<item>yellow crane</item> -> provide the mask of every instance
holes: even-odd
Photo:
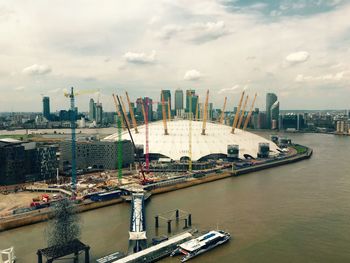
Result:
[[[243,119],[243,118],[245,114],[245,111],[249,96],[247,95],[245,100],[244,105],[241,111],[239,121],[237,127],[239,130],[242,123]]]
[[[123,120],[122,117],[118,104],[117,99],[115,94],[113,93],[112,95],[114,102],[116,110],[117,116],[118,114],[118,119],[120,119],[121,121],[122,128],[125,130],[126,129],[123,121],[122,120]]]
[[[135,118],[133,109],[131,104],[130,99],[128,95],[128,92],[126,92],[126,97],[128,102],[130,115],[133,123],[133,128],[134,126],[135,133],[138,133],[137,123]]]
[[[241,107],[243,99],[245,92],[244,90],[241,95],[241,96],[237,110],[237,112],[236,112],[233,124],[231,133],[233,133],[233,135],[238,121],[239,114]]]
[[[171,111],[170,98],[168,98],[168,119],[170,122],[171,118]]]
[[[165,135],[169,135],[167,125],[166,117],[165,102],[163,91],[161,91],[162,107],[163,122],[164,132]]]
[[[224,102],[224,103],[221,115],[219,122],[221,125],[223,122],[225,114],[225,110],[227,101],[227,97],[225,97]]]
[[[122,108],[123,114],[124,112],[125,120],[126,122],[128,127],[131,127],[130,124],[126,111],[125,105],[121,96],[119,97],[120,99]]]
[[[209,90],[207,90],[206,98],[204,108],[203,118],[202,131],[201,135],[205,135],[206,124],[207,120],[208,108],[208,102],[209,94]]]
[[[244,124],[243,129],[244,130],[246,129],[251,117],[252,113],[255,103],[257,95],[257,94],[256,92],[250,109],[250,110]]]

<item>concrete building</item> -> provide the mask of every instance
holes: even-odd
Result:
[[[46,96],[45,97],[44,96],[42,100],[43,104],[43,116],[48,120],[52,119],[50,117],[50,98]]]
[[[36,181],[49,180],[56,178],[56,172],[58,167],[57,152],[59,147],[52,145],[38,144],[33,142],[31,143],[24,143],[20,141],[11,139],[0,139],[0,185],[10,185]]]
[[[118,165],[118,156],[117,152],[118,146],[118,141],[105,141],[87,140],[82,141],[76,141],[76,159],[77,169],[86,169],[90,167],[97,169],[103,169],[112,170],[117,169]],[[70,168],[72,156],[71,153],[71,141],[64,141],[60,143],[60,151],[61,153],[59,166],[61,170],[66,170]],[[122,143],[122,152],[123,168],[134,162],[134,150],[132,144],[129,140],[124,140]]]
[[[273,93],[267,93],[266,96],[266,128],[270,129],[272,124],[271,112],[271,108],[273,104],[277,101],[277,96]]]

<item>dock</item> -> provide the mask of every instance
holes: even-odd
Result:
[[[175,250],[178,244],[182,243],[192,238],[193,237],[191,233],[187,232],[174,236],[168,240],[156,245],[152,246],[141,251],[127,256],[121,259],[114,261],[110,262],[113,263],[126,263],[147,262],[153,262],[161,259],[170,255],[173,250]]]

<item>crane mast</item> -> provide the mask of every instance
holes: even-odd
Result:
[[[219,123],[222,124],[224,119],[225,114],[225,110],[227,101],[227,97],[225,97],[224,102],[224,103],[220,119]]]
[[[122,119],[122,117],[118,104],[116,97],[117,96],[113,93],[112,95],[114,102],[116,110],[117,115],[119,119]],[[122,122],[122,127],[125,131],[125,126],[123,124],[123,120]]]
[[[120,97],[122,112],[125,114],[122,116],[125,116],[125,121],[126,125],[130,128],[130,126],[131,128],[130,123],[127,116],[126,111],[126,109],[122,98],[120,95],[119,99]],[[118,96],[117,97],[118,99]]]
[[[77,181],[76,174],[76,134],[75,121],[76,117],[74,113],[75,113],[75,100],[74,89],[75,88],[71,87],[71,91],[69,95],[70,100],[71,116],[70,125],[71,123],[71,142],[72,140],[71,146],[72,156],[72,160],[71,167],[72,165],[71,172],[71,178],[72,176],[71,186],[74,198],[76,195],[76,179]]]
[[[235,115],[234,121],[232,127],[232,131],[230,132],[234,134],[234,132],[237,124],[239,113],[241,108],[242,102],[245,92],[244,90],[241,95],[241,96],[237,110],[236,114]]]
[[[190,92],[189,105],[189,170],[191,173],[192,169],[192,114],[193,116],[192,107],[192,95]]]
[[[129,92],[126,92],[126,96],[129,108],[130,115],[133,123],[133,128],[134,126],[135,133],[139,133],[138,131],[137,124],[134,114],[134,113],[130,100],[128,93]]]
[[[127,129],[133,145],[134,150],[135,154],[137,151],[137,149],[132,135],[125,115],[124,112],[125,111],[122,111],[122,115]],[[149,181],[145,176],[144,172],[140,159],[138,155],[136,155],[137,157],[137,161],[138,161],[142,176],[143,176],[143,182],[146,183]],[[118,105],[121,106],[121,103],[118,95],[117,94],[116,98],[118,102]]]
[[[167,127],[166,115],[165,104],[164,96],[163,91],[161,91],[162,105],[163,124],[164,128],[164,133],[165,135],[169,135]]]
[[[244,105],[241,111],[239,121],[237,127],[239,129],[240,129],[241,123],[242,123],[245,112],[245,110],[248,100],[249,96],[247,95],[245,100]]]
[[[145,106],[145,113],[146,111],[145,120],[145,133],[146,139],[145,137],[146,143],[146,153],[145,157],[146,161],[146,173],[149,173],[149,134],[148,119],[148,115],[149,99],[150,98],[146,97]]]
[[[256,92],[250,109],[250,110],[244,124],[243,129],[244,130],[246,129],[251,117],[252,113],[255,103],[257,95],[257,94]]]
[[[205,135],[206,124],[207,120],[208,108],[208,102],[209,94],[209,90],[207,90],[206,98],[205,103],[204,111],[203,116],[203,120],[202,131],[201,135]]]
[[[170,98],[168,98],[168,119],[170,122],[171,118],[171,111]]]

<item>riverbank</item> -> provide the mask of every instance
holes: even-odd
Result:
[[[183,182],[150,190],[151,194],[154,195],[173,191],[222,179],[233,176],[237,176],[270,168],[292,163],[307,159],[311,157],[313,153],[312,149],[306,147],[306,152],[291,156],[278,160],[273,160],[267,163],[258,164],[248,167],[236,169],[226,169],[219,173],[209,174],[200,178],[190,178]],[[37,223],[48,220],[53,216],[49,208],[43,208],[45,209],[36,210],[29,212],[4,218],[0,220],[0,231],[3,231],[23,226]],[[98,202],[86,201],[77,205],[77,209],[78,213],[125,202],[125,200],[121,198],[111,200]]]

